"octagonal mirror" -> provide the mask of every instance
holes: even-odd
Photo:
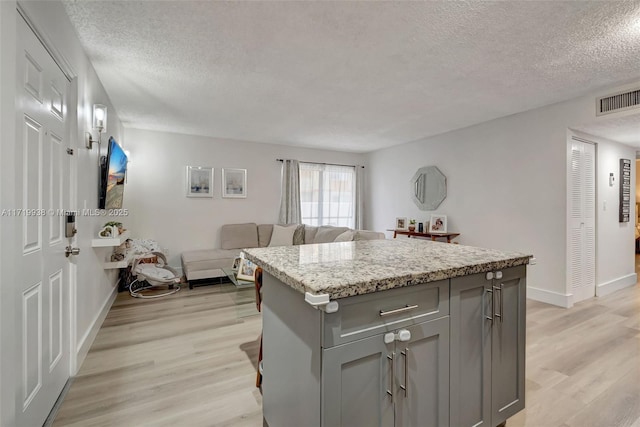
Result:
[[[446,197],[446,178],[436,166],[427,166],[419,169],[415,174],[411,180],[411,192],[414,203],[422,210],[428,211],[437,209],[440,204]]]

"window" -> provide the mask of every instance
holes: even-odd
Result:
[[[302,223],[314,226],[324,225],[341,226],[355,228],[355,206],[356,176],[355,167],[307,163],[300,162],[300,195]]]

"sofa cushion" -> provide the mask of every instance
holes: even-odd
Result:
[[[273,230],[273,224],[261,224],[257,226],[258,228],[258,237],[259,247],[267,247],[271,239],[272,234]]]
[[[345,231],[339,235],[334,239],[334,242],[344,242],[353,241],[356,232],[353,230],[348,230],[346,231]]]
[[[353,241],[368,240],[376,240],[385,239],[386,237],[384,233],[380,232],[365,230],[357,230],[354,237]]]
[[[257,227],[256,223],[247,223],[243,224],[229,224],[221,226],[221,249],[233,249],[252,248],[259,247]]]
[[[296,230],[293,236],[293,244],[296,245],[301,245],[305,243],[305,226],[304,224],[300,224],[296,229]]]
[[[350,229],[346,227],[320,226],[315,236],[313,243],[326,243],[333,242],[337,236]]]
[[[315,226],[313,226],[305,225],[304,230],[304,244],[309,244],[313,243],[319,227]]]
[[[269,247],[282,246],[289,246],[293,245],[293,237],[296,230],[299,226],[295,225],[284,226],[278,225],[273,225],[273,231],[269,245]]]

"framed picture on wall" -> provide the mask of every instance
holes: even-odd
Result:
[[[186,166],[186,197],[203,198],[213,198],[213,174],[214,170],[212,167],[194,166]]]
[[[247,169],[222,168],[222,198],[247,198]]]
[[[430,218],[429,227],[429,232],[434,233],[447,233],[447,216],[438,214],[432,214]]]

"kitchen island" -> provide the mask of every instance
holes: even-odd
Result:
[[[524,374],[526,267],[531,255],[411,239],[363,241],[266,248],[245,249],[246,257],[263,268],[263,416],[268,426],[497,426],[524,407]]]

